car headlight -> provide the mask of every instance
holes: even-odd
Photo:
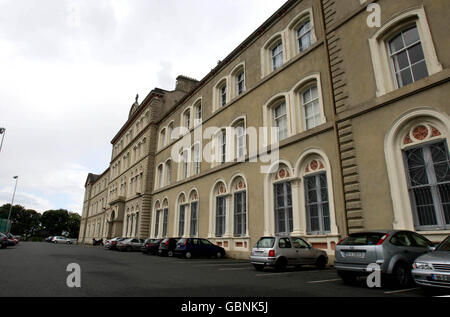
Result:
[[[432,270],[434,269],[432,265],[428,263],[419,262],[415,262],[413,265],[414,270],[415,269],[424,270]]]

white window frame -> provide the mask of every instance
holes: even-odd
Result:
[[[439,72],[443,69],[441,64],[438,59],[434,46],[433,41],[425,11],[423,7],[409,10],[401,13],[391,18],[369,38],[369,43],[377,89],[376,95],[378,97],[388,93],[396,89],[396,85],[394,81],[387,44],[387,40],[397,33],[409,26],[416,24],[419,34],[425,58],[429,76]]]

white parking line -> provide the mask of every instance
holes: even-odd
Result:
[[[404,289],[400,290],[390,291],[383,292],[386,294],[390,294],[399,293],[412,291],[420,289],[420,286],[419,288]]]
[[[312,284],[321,283],[332,282],[336,281],[340,281],[342,279],[328,279],[330,280],[326,280],[312,281],[311,281],[306,282]]]
[[[265,273],[257,274],[255,275],[261,277],[265,276],[269,276],[284,275],[292,273],[290,272],[285,272],[281,273]]]
[[[247,263],[240,263],[242,264],[236,263],[218,263],[216,264],[206,264],[192,265],[195,267],[207,267],[224,266],[245,266],[249,267],[249,264]]]
[[[234,263],[239,264],[250,264],[249,262],[245,262],[227,261],[197,261],[183,260],[180,260],[175,262],[175,263],[184,264],[188,263],[191,264],[230,264]]]

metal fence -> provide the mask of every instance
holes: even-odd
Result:
[[[9,230],[10,224],[11,222],[6,219],[0,218],[0,232],[8,232]]]

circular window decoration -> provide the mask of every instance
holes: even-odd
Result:
[[[417,140],[422,141],[427,138],[428,134],[429,136],[429,131],[427,127],[423,125],[418,125],[420,126],[415,127],[412,132],[413,137]]]
[[[407,134],[403,140],[403,145],[408,145],[417,142],[421,142],[430,138],[435,137],[441,136],[442,134],[436,127],[427,125],[427,124],[422,123],[413,127]]]
[[[321,170],[325,168],[323,163],[322,160],[318,159],[313,159],[307,164],[306,165],[305,169],[305,173],[310,173],[315,172]]]
[[[219,188],[218,194],[222,194],[226,192],[225,189],[224,185],[221,185]]]

